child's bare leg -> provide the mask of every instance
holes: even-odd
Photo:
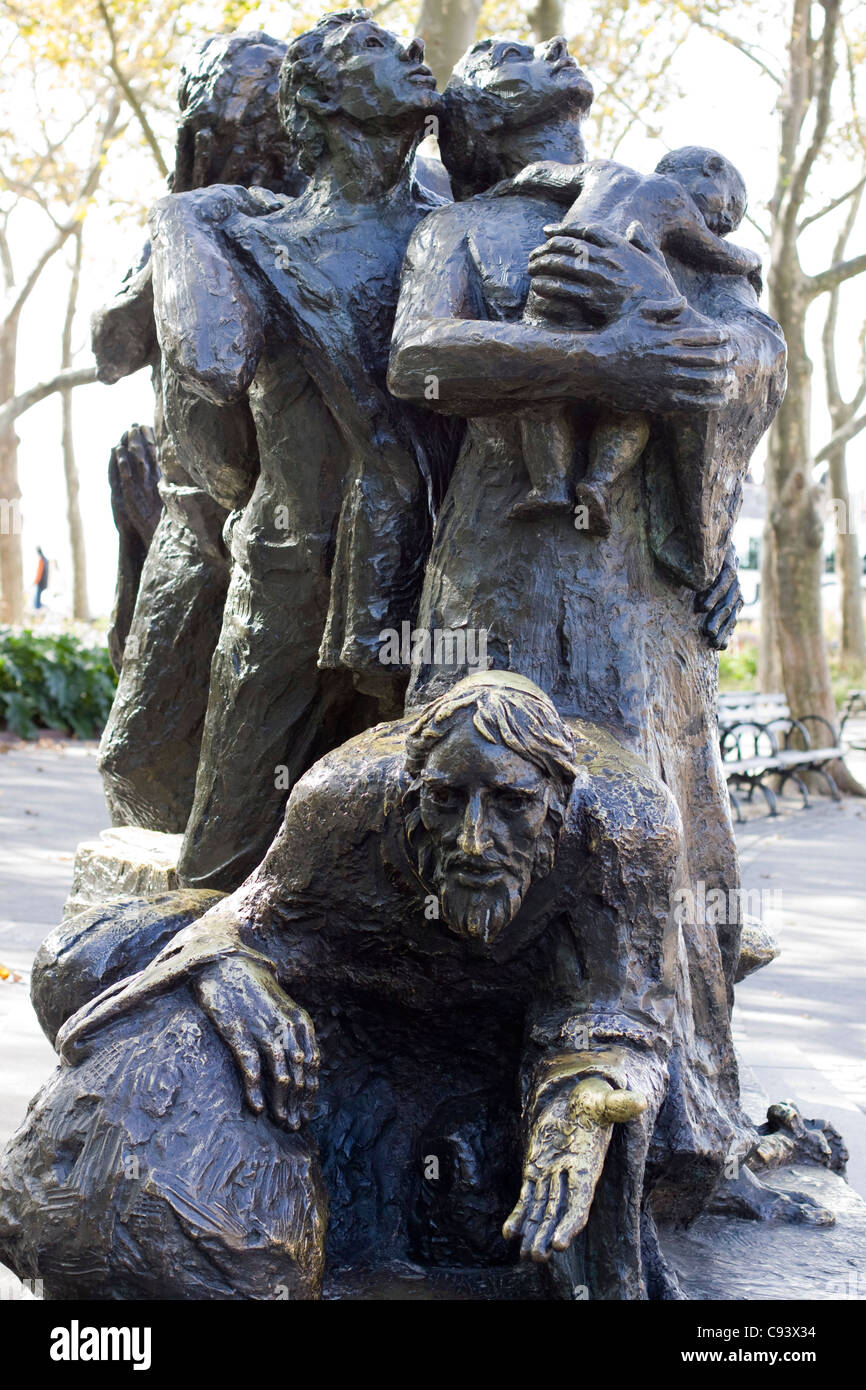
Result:
[[[639,458],[648,441],[649,427],[647,418],[639,413],[601,418],[594,429],[589,446],[589,460],[586,474],[575,490],[576,507],[585,509],[585,514],[575,511],[575,526],[595,535],[605,536],[610,533],[611,525],[608,506],[610,488],[619,476]]]
[[[520,424],[523,460],[532,485],[527,495],[512,507],[511,518],[529,518],[556,512],[571,512],[572,501],[569,491],[569,478],[574,444],[571,424],[565,411],[554,406],[542,412],[529,412],[521,417]]]

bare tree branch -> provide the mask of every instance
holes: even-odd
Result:
[[[64,369],[49,380],[39,384],[11,398],[0,406],[0,433],[21,415],[51,395],[83,385],[98,381],[96,366]]]
[[[835,450],[847,444],[866,427],[866,414],[857,417],[853,415],[847,423],[834,432],[830,439],[815,455],[815,464],[825,462]]]
[[[169,171],[161,152],[158,142],[141,104],[124,73],[119,61],[116,35],[111,17],[103,0],[97,0],[99,10],[104,22],[108,34],[111,47],[110,68],[136,117],[162,177],[167,179]]]
[[[832,290],[849,279],[866,271],[866,252],[848,260],[836,263],[824,271],[812,276],[804,276],[806,290],[809,296],[813,298],[822,293]]]
[[[808,40],[811,0],[794,0],[787,44],[787,66],[786,79],[780,102],[780,146],[776,182],[770,205],[773,220],[777,220],[789,183],[804,122],[811,98],[811,58]]]
[[[719,38],[741,53],[748,59],[757,66],[779,87],[783,87],[783,81],[780,75],[771,69],[768,65],[745,40],[705,18],[700,9],[685,9],[684,12],[694,25]]]
[[[846,192],[830,201],[818,211],[804,218],[800,223],[798,229],[798,234],[811,224],[819,220],[839,207],[849,199],[854,197],[866,187],[866,174],[864,174],[858,182]]]
[[[0,229],[0,267],[3,273],[4,289],[7,291],[11,289],[15,282],[14,267],[7,232],[7,217],[3,217],[3,225]]]
[[[8,322],[18,316],[47,264],[62,247],[75,230],[80,219],[80,214],[97,188],[102,169],[104,151],[113,135],[119,113],[119,102],[115,96],[111,101],[96,142],[96,152],[76,198],[73,214],[58,230],[54,238],[39,256],[10,304],[4,308],[3,319]]]
[[[840,293],[840,286],[836,285],[831,291],[822,334],[822,345],[827,396],[834,429],[844,422],[846,406],[839,384],[836,360],[836,339]],[[840,264],[844,259],[847,245],[857,219],[862,201],[866,177],[865,175],[852,199],[833,249],[833,264]],[[858,407],[856,397],[848,413],[853,414]]]
[[[824,144],[828,132],[831,114],[831,94],[837,68],[836,45],[840,0],[822,0],[824,24],[820,40],[820,61],[816,88],[814,96],[816,107],[814,130],[806,150],[793,169],[789,186],[783,198],[781,213],[784,235],[793,238],[796,234],[797,221],[805,196],[808,179]]]

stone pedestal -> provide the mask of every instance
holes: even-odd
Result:
[[[97,906],[118,896],[148,897],[178,888],[177,866],[182,840],[182,835],[149,831],[133,827],[114,827],[101,832],[97,840],[84,841],[79,844],[75,855],[72,887],[64,909],[64,919],[90,907]]]

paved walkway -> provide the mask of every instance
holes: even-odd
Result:
[[[780,959],[738,986],[735,1025],[741,1055],[769,1099],[794,1099],[808,1115],[829,1118],[844,1134],[851,1152],[849,1176],[853,1186],[866,1197],[866,834],[866,802],[847,800],[841,807],[819,798],[810,810],[800,810],[798,798],[785,798],[783,815],[774,821],[761,812],[739,829],[743,888],[768,908],[783,947]],[[21,980],[0,982],[0,1144],[21,1121],[29,1099],[54,1065],[54,1056],[29,1007],[27,972],[37,945],[59,920],[71,879],[73,850],[78,840],[95,836],[107,823],[93,746],[68,745],[65,749],[18,748],[0,755],[0,962],[20,972]],[[851,761],[852,770],[866,782],[866,757]]]
[[[849,798],[839,806],[821,799],[810,810],[787,812],[784,820],[758,819],[740,829],[741,882],[756,903],[763,901],[782,952],[777,960],[737,986],[734,1025],[738,1049],[771,1100],[793,1099],[806,1115],[827,1118],[842,1132],[850,1151],[849,1182],[866,1198],[866,803]]]
[[[63,905],[71,884],[74,848],[79,840],[93,837],[109,823],[96,764],[96,744],[70,744],[57,747],[15,746],[0,753],[0,964],[20,975],[0,982],[0,1144],[20,1124],[29,1101],[57,1060],[35,1019],[29,1004],[29,968],[35,951],[48,932],[61,921]]]

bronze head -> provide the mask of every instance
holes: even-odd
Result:
[[[531,884],[551,871],[575,774],[574,739],[550,700],[533,682],[507,672],[490,671],[469,677],[427,707],[411,729],[407,739],[406,773],[410,781],[402,799],[407,835],[421,881],[437,894],[445,923],[454,933],[490,945],[516,915]]]

